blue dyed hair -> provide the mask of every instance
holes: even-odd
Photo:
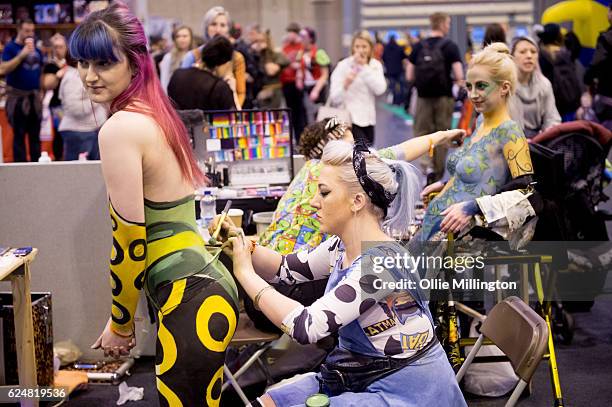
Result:
[[[116,51],[118,45],[112,37],[112,30],[101,21],[95,21],[90,24],[80,27],[72,33],[69,43],[69,51],[75,60],[84,60],[103,61],[118,62],[119,58]]]

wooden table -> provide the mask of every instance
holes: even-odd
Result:
[[[18,373],[20,387],[37,387],[37,372],[34,343],[32,310],[30,286],[30,276],[29,265],[37,255],[38,250],[34,248],[31,253],[23,257],[15,257],[10,255],[0,256],[0,281],[11,281],[13,300]],[[38,406],[38,401],[33,399],[21,401],[21,406]]]

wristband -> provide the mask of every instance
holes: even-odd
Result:
[[[428,136],[429,143],[429,147],[428,152],[429,157],[433,157],[434,155],[434,147],[435,147],[434,143],[432,139],[432,135]]]
[[[258,292],[253,301],[254,307],[257,311],[261,311],[260,307],[259,306],[259,302],[263,293],[269,289],[273,289],[274,288],[270,285],[267,285],[267,286],[263,288]]]

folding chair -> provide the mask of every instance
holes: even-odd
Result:
[[[240,347],[246,345],[256,345],[257,349],[239,369],[233,374],[227,366],[228,365],[224,365],[224,372],[227,379],[221,388],[223,392],[230,384],[243,402],[245,406],[249,406],[250,402],[239,385],[238,378],[248,370],[253,364],[257,362],[269,381],[271,379],[264,363],[260,358],[269,350],[277,339],[281,336],[276,333],[270,333],[258,330],[250,319],[246,313],[240,313],[237,327],[229,346],[236,347]]]
[[[462,379],[486,338],[496,345],[507,355],[515,372],[519,378],[519,382],[515,388],[505,406],[510,407],[514,406],[531,379],[539,363],[542,359],[547,346],[549,335],[548,327],[546,321],[518,297],[511,296],[494,306],[484,321],[480,329],[481,333],[472,349],[468,355],[456,376],[459,383]]]

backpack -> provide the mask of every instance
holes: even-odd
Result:
[[[448,39],[442,38],[435,43],[432,47],[427,39],[422,41],[423,47],[418,54],[415,61],[415,85],[420,96],[427,96],[437,89],[449,87],[450,78],[446,70],[446,66],[445,57],[442,49],[449,43]]]
[[[548,52],[542,51],[543,56],[552,65],[552,76],[551,81],[557,108],[560,114],[575,112],[580,106],[581,92],[581,88],[576,71],[575,65],[568,50],[563,49],[558,52],[553,60]]]

